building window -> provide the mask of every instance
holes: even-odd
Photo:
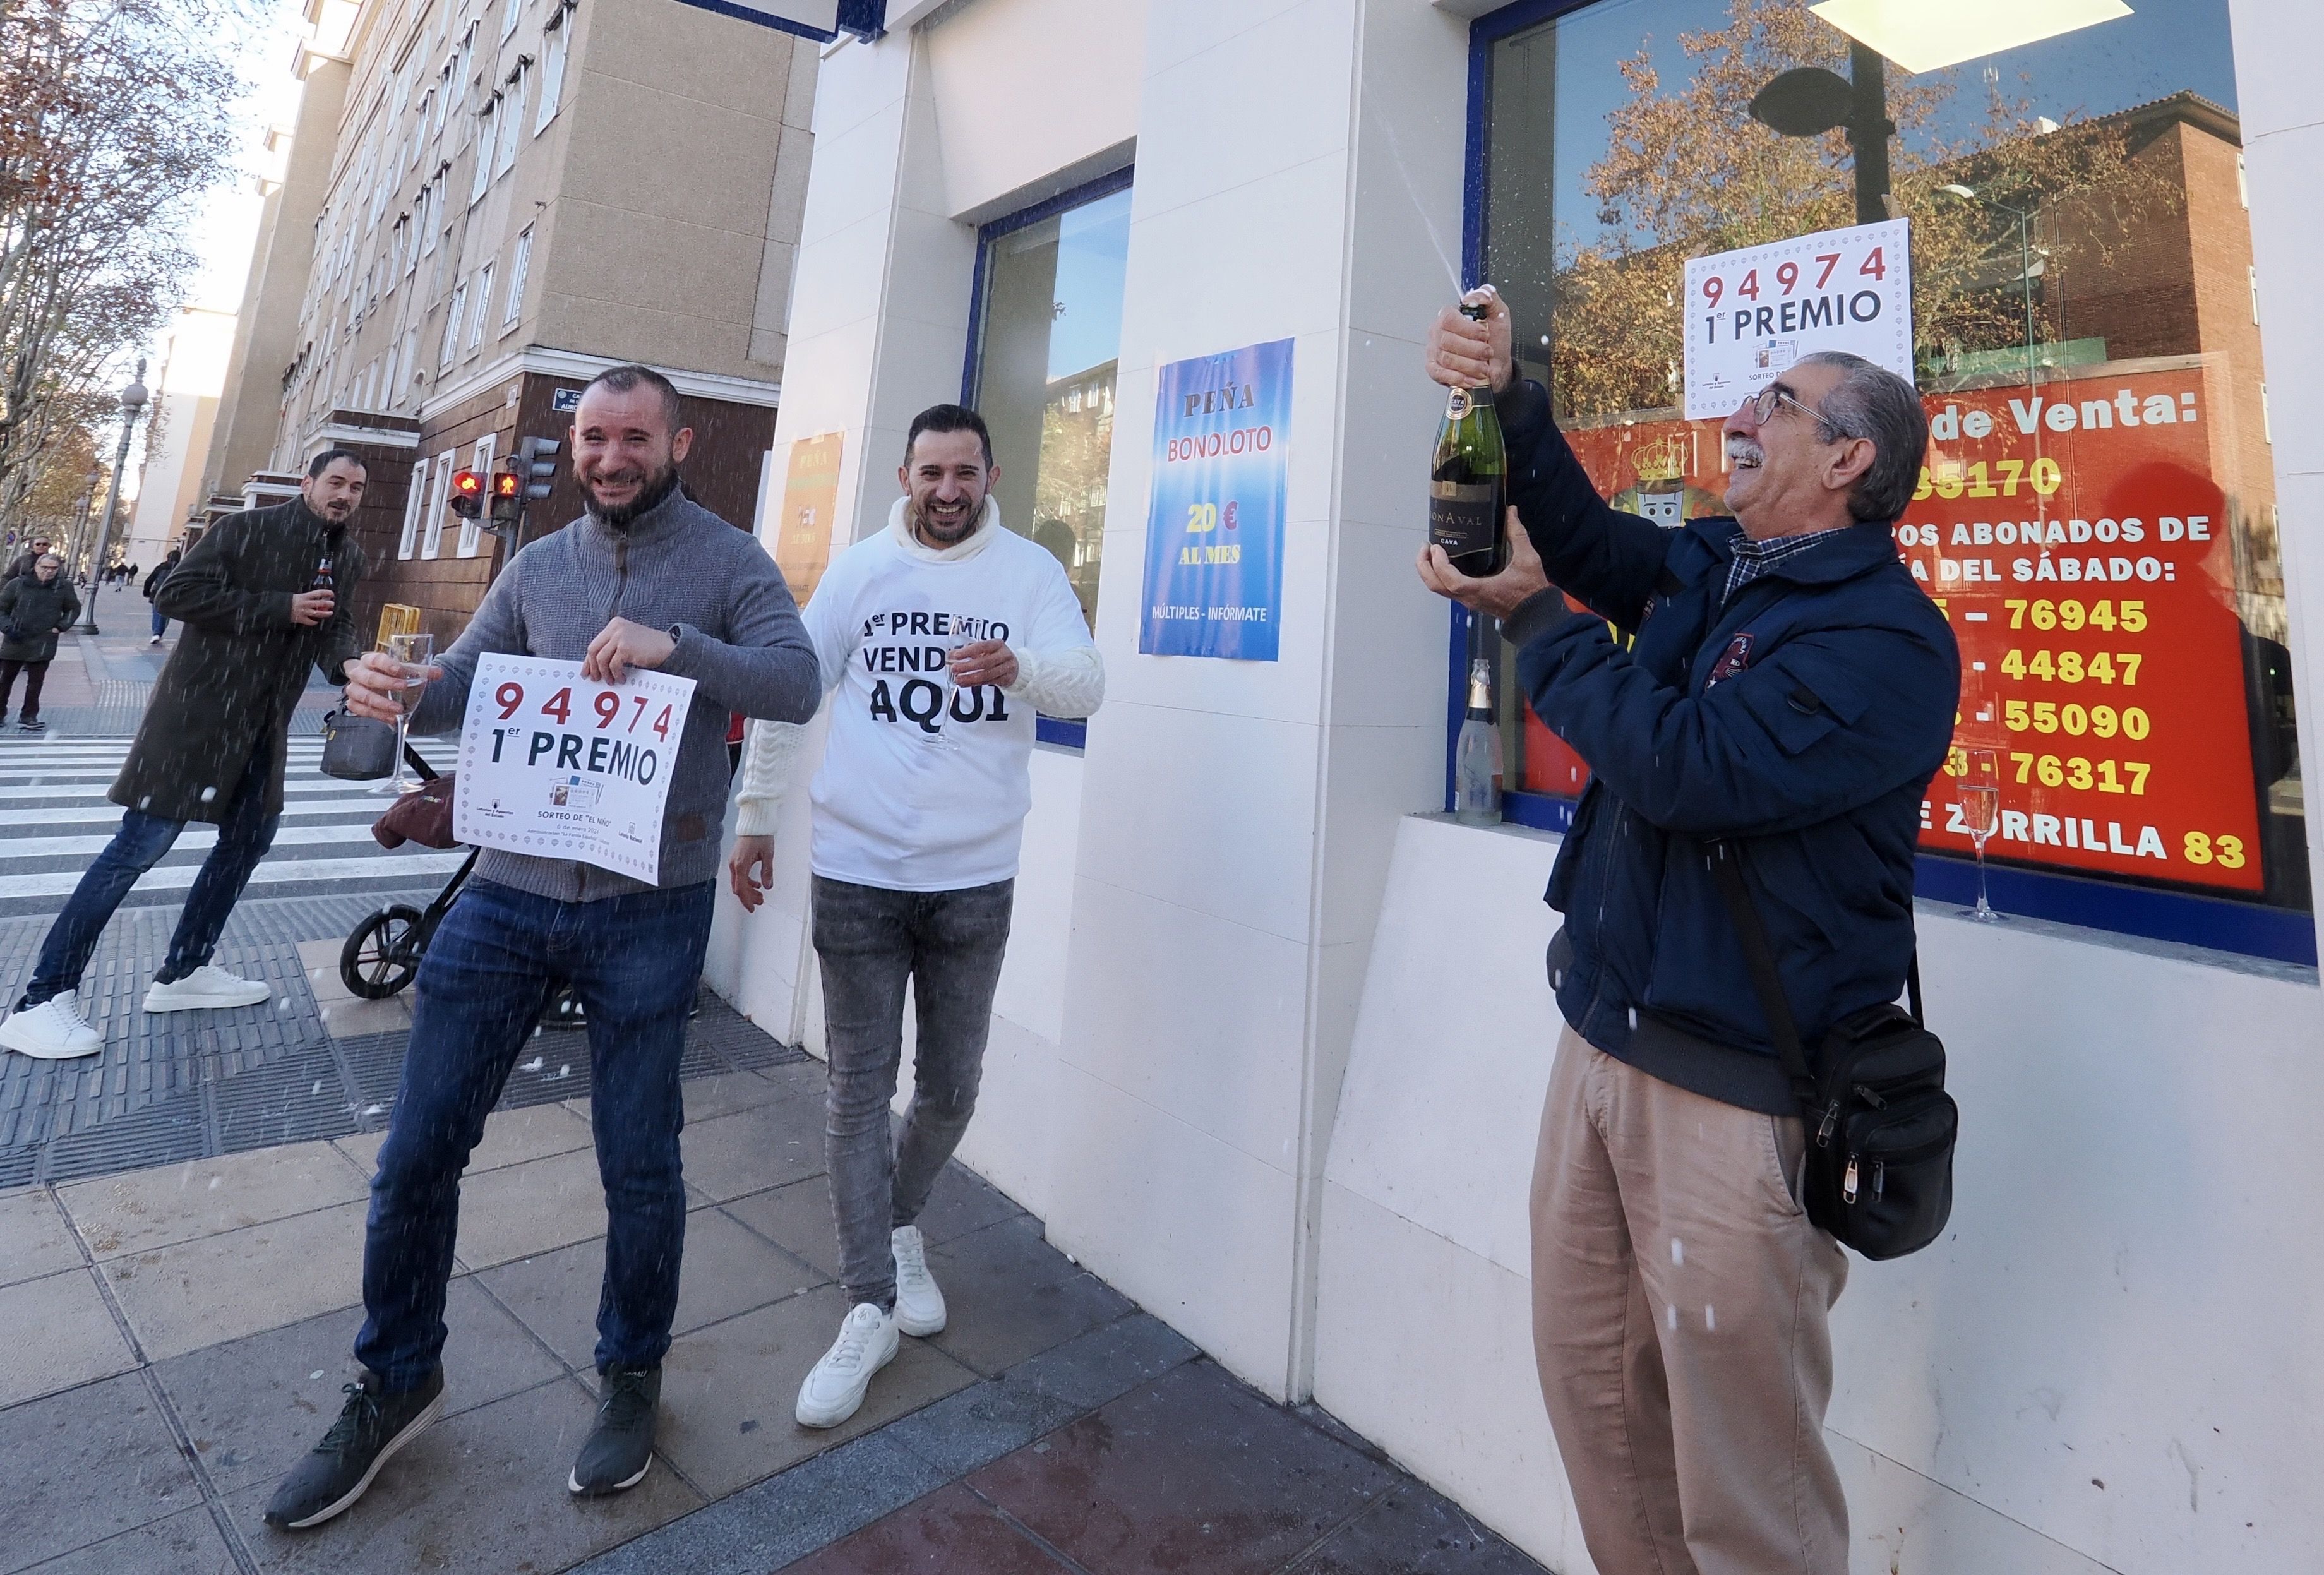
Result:
[[[420,522],[426,516],[430,465],[429,461],[422,459],[413,465],[398,547],[398,558],[410,559],[414,554]]]
[[[1124,170],[1081,190],[985,227],[981,242],[968,385],[970,401],[989,421],[999,477],[994,492],[1005,523],[1048,548],[1063,565],[1087,618],[1094,618],[1105,515],[1104,496],[1112,428],[1111,401],[1091,400],[1088,390],[1113,386],[1118,359],[1130,204],[1130,171]]]
[[[523,0],[504,0],[500,32],[500,36],[504,40],[513,33],[521,16]]]
[[[454,457],[453,450],[446,450],[436,456],[429,504],[425,516],[424,534],[420,555],[423,558],[433,559],[439,557],[446,515],[448,511],[449,490]]]
[[[486,479],[487,509],[496,441],[496,433],[487,433],[474,445],[470,467]],[[464,519],[460,528],[456,548],[456,556],[464,558],[475,557],[479,550],[484,520],[481,514],[477,519]]]
[[[1955,37],[1962,64],[1888,73],[1892,211],[1911,218],[1915,376],[1932,421],[1922,487],[1895,528],[1901,557],[1943,607],[1961,645],[1963,689],[1955,753],[1927,794],[1921,871],[1924,896],[1964,892],[1970,844],[1954,783],[1970,749],[1995,751],[2002,774],[1998,829],[1986,846],[2000,905],[2052,918],[2313,962],[2314,939],[2273,474],[2267,458],[2257,303],[2233,278],[2250,265],[2227,0],[2187,0],[1997,52]],[[1510,304],[1521,373],[1544,384],[1581,465],[1616,507],[1670,526],[1725,512],[1720,423],[1681,419],[1686,260],[1858,222],[1853,165],[1844,137],[1783,138],[1748,115],[1751,95],[1789,67],[1849,69],[1849,38],[1795,7],[1628,0],[1561,10],[1512,5],[1475,23],[1470,276],[1492,281]],[[1498,652],[1512,819],[1560,828],[1590,769],[1521,705],[1510,652]]]
[[[466,347],[472,351],[481,344],[486,322],[490,315],[494,264],[486,263],[477,277],[475,309],[466,340]]]
[[[449,368],[457,347],[458,334],[466,301],[466,287],[464,282],[454,290],[446,309],[443,336],[439,353],[439,369]]]
[[[512,262],[502,319],[502,332],[505,332],[518,324],[521,314],[523,295],[529,271],[529,262],[534,231],[529,226],[518,235]]]
[[[546,127],[557,115],[571,34],[569,7],[560,5],[551,14],[543,36],[540,99],[533,127],[536,134]]]
[[[494,146],[495,115],[502,107],[502,96],[496,91],[479,114],[475,140],[475,161],[472,173],[472,187],[468,200],[471,207],[483,197],[491,181]]]
[[[528,71],[521,61],[508,78],[504,98],[502,105],[493,167],[495,178],[512,168],[521,133]]]
[[[441,201],[441,180],[440,177],[423,185],[415,204],[415,224],[420,233],[420,244],[412,264],[416,270],[418,257],[433,254],[436,245],[436,232],[433,221]]]

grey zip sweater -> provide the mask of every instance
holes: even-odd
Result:
[[[730,774],[724,742],[730,712],[790,723],[811,719],[822,695],[817,659],[780,572],[757,540],[674,492],[620,531],[588,516],[522,548],[495,580],[466,630],[438,659],[447,677],[429,686],[410,722],[415,735],[456,732],[463,723],[478,657],[491,651],[577,661],[613,615],[676,634],[677,647],[659,670],[697,683],[666,803],[659,885],[669,889],[715,878]],[[586,902],[649,889],[633,879],[588,864],[489,849],[475,866],[479,877],[556,900]]]

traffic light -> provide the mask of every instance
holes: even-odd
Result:
[[[449,505],[454,512],[465,519],[476,520],[482,511],[486,484],[484,476],[476,470],[464,469],[455,473],[452,478]]]
[[[524,496],[530,500],[544,500],[550,496],[556,476],[558,456],[561,450],[561,441],[553,438],[529,437],[521,440],[516,466],[524,482]]]
[[[523,484],[517,471],[512,468],[498,470],[492,477],[491,519],[495,525],[513,524],[521,519],[523,507]]]

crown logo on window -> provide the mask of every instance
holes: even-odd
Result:
[[[1689,447],[1681,436],[1674,434],[1638,447],[1632,455],[1634,467],[1641,484],[1669,483],[1681,480],[1686,473]]]

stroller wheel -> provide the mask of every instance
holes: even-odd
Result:
[[[339,965],[340,977],[346,988],[361,999],[385,999],[407,988],[416,976],[420,958],[410,944],[414,933],[425,917],[419,909],[397,904],[370,914],[347,938],[342,949]]]

